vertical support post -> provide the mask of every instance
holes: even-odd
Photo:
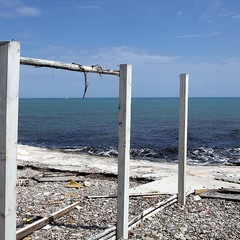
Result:
[[[117,239],[128,239],[128,221],[129,199],[129,172],[130,150],[130,136],[131,114],[131,101],[132,69],[132,65],[122,64],[120,66],[119,98],[119,131],[118,154],[118,186],[117,209]]]
[[[186,194],[186,172],[187,150],[187,137],[188,109],[188,89],[189,75],[187,74],[180,74],[180,106],[179,127],[179,154],[178,175],[178,202],[183,205],[185,205],[186,199],[185,192]]]
[[[19,84],[20,51],[20,44],[17,42],[0,42],[0,239],[5,240],[16,240],[16,177],[17,165],[16,161],[17,157],[17,140],[18,118],[18,106]]]

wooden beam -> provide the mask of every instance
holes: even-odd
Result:
[[[129,197],[156,197],[160,195],[164,195],[161,193],[140,193],[138,194],[129,194]],[[115,194],[112,194],[108,195],[98,195],[92,196],[88,196],[86,197],[90,199],[101,198],[117,198],[117,195]]]
[[[16,232],[15,239],[17,239],[18,240],[23,238],[35,231],[39,229],[59,218],[65,214],[66,214],[72,210],[82,202],[78,201],[60,210],[55,212],[49,216],[47,217],[45,217],[21,229]]]
[[[130,150],[130,139],[131,105],[131,96],[132,74],[132,65],[122,64],[120,66],[119,96],[119,131],[118,154],[118,173],[117,210],[117,238],[120,239],[128,239],[128,221],[129,199],[129,172]]]
[[[187,74],[180,74],[180,106],[179,127],[179,154],[178,175],[178,201],[180,204],[185,205],[186,199],[185,192],[186,194],[186,172],[187,150],[187,134],[188,112],[188,89],[189,75]]]
[[[17,151],[18,114],[18,100],[19,90],[20,46],[19,42],[0,42],[0,240],[16,240],[16,191]]]
[[[45,67],[59,69],[67,70],[72,71],[84,72],[88,73],[88,72],[93,73],[104,74],[120,76],[120,72],[117,70],[106,69],[99,66],[100,65],[90,66],[84,66],[80,64],[74,63],[66,63],[58,61],[55,61],[40,59],[25,57],[21,57],[20,60],[20,64],[23,65],[28,65],[38,67]]]

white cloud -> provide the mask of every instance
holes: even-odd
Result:
[[[222,34],[219,32],[211,32],[213,33],[205,34],[189,34],[180,36],[176,36],[177,39],[181,39],[196,38],[204,38],[216,36]]]
[[[136,62],[140,63],[149,64],[154,64],[167,63],[174,62],[179,57],[175,56],[168,56],[162,55],[152,54],[139,50],[129,46],[119,46],[121,47],[106,48],[98,50],[97,54],[92,55],[92,60],[97,60],[105,62],[127,63],[131,64]]]
[[[35,7],[29,6],[25,4],[21,1],[16,0],[12,0],[4,1],[0,0],[0,4],[1,8],[0,13],[0,17],[7,18],[27,17],[38,17],[42,15],[41,10]]]
[[[240,13],[236,14],[233,16],[233,19],[240,19]]]
[[[180,17],[181,16],[183,12],[181,11],[180,10],[177,14],[177,17]]]
[[[37,17],[41,16],[41,11],[38,9],[34,7],[29,7],[25,6],[23,7],[17,8],[16,11],[19,15],[27,17]]]

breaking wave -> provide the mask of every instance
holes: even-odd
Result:
[[[187,154],[188,158],[188,164],[209,165],[217,165],[221,164],[228,165],[240,165],[240,148],[231,148],[223,149],[207,147],[201,147],[197,148],[189,149]],[[155,150],[148,148],[135,149],[131,149],[130,154],[132,159],[140,159],[144,160],[157,161],[162,162],[160,161],[177,162],[178,160],[178,148],[174,147],[169,147],[159,150]],[[60,151],[66,152],[83,153],[92,155],[96,156],[113,157],[118,157],[118,151],[116,148],[98,147],[83,147],[81,148],[75,148],[77,149],[69,148],[65,148]]]

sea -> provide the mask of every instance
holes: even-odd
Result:
[[[19,124],[18,143],[21,144],[52,149],[56,149],[66,152],[73,152],[81,154],[88,154],[98,156],[118,156],[118,110],[119,102],[118,98],[65,98],[59,99],[53,98],[49,99],[45,98],[39,99],[20,99],[19,104]],[[240,97],[234,98],[189,98],[188,121],[188,163],[202,165],[240,165]],[[133,98],[132,103],[131,126],[131,159],[143,159],[153,161],[178,162],[179,108],[179,98]]]

